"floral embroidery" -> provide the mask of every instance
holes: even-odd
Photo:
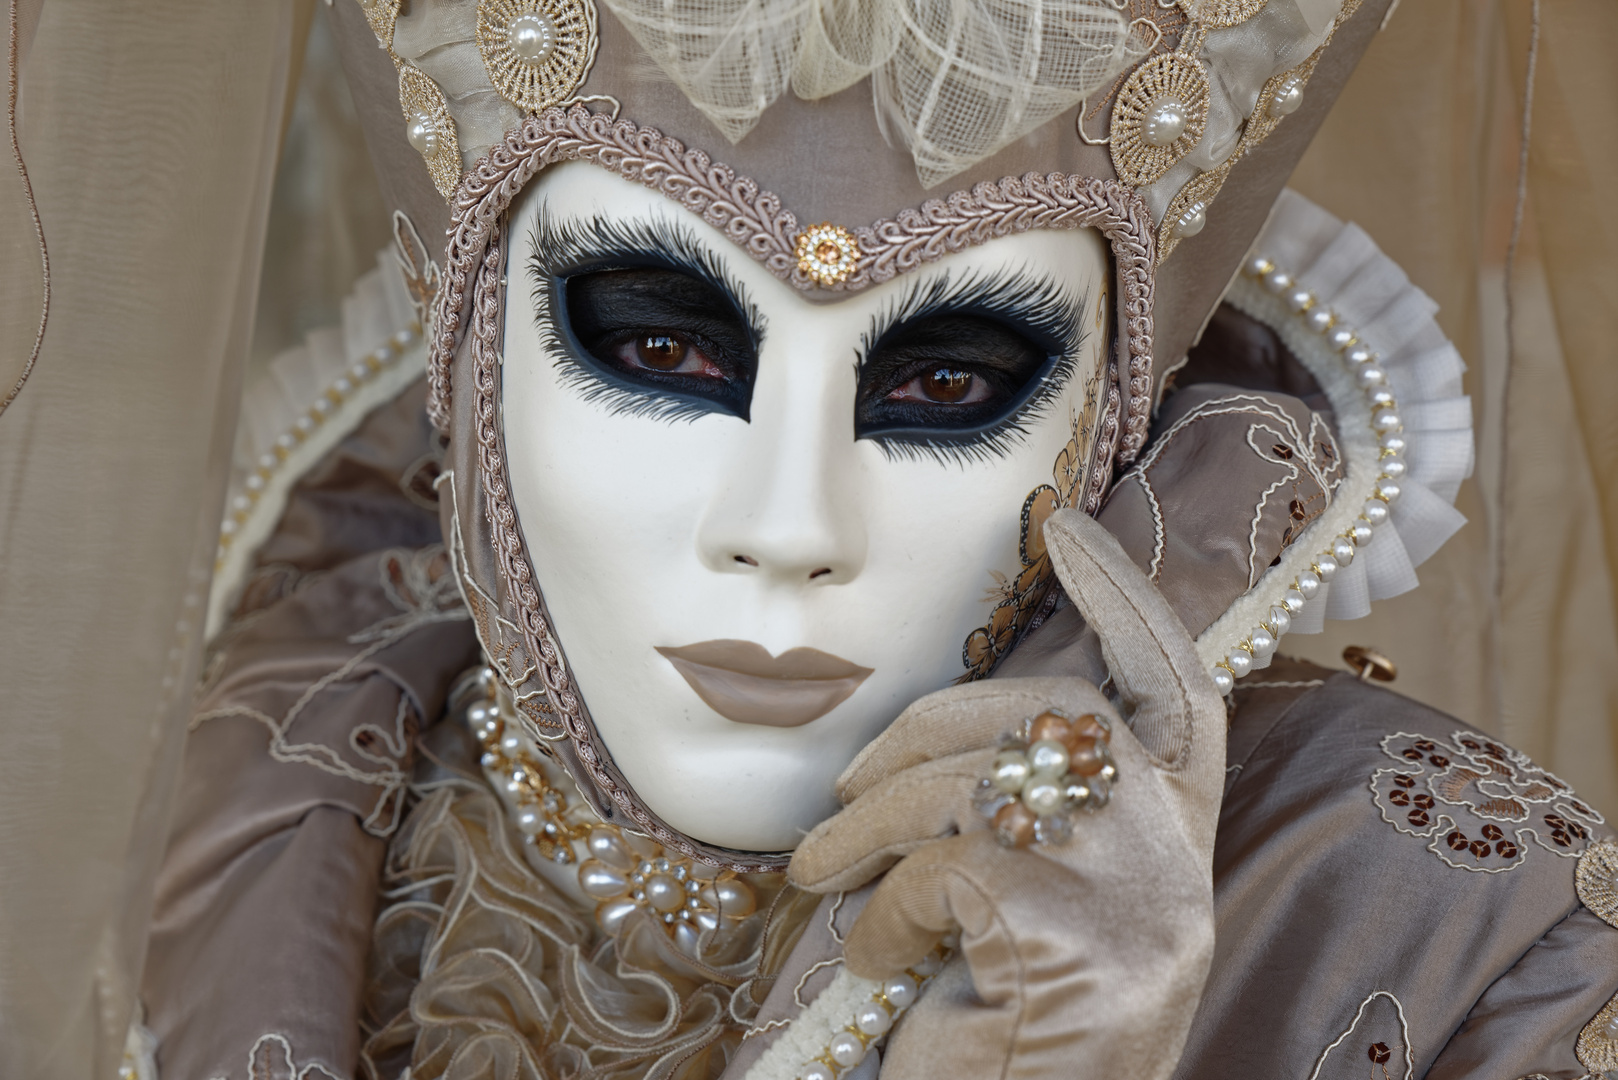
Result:
[[[1399,765],[1375,771],[1369,784],[1382,817],[1399,832],[1431,840],[1427,847],[1451,867],[1493,873],[1517,868],[1535,846],[1560,857],[1574,857],[1588,845],[1591,826],[1605,823],[1600,814],[1576,798],[1570,786],[1519,752],[1469,730],[1454,732],[1448,744],[1417,734],[1399,733],[1382,739],[1382,751]]]

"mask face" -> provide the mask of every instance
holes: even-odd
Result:
[[[670,826],[706,843],[748,851],[785,851],[838,807],[832,785],[854,756],[913,700],[981,668],[991,642],[1003,647],[1041,564],[1038,527],[1049,507],[1074,498],[1098,421],[1108,339],[1107,246],[1092,231],[1036,231],[991,241],[859,293],[814,302],[773,276],[723,235],[661,195],[582,163],[568,163],[537,178],[513,208],[502,383],[505,449],[520,527],[565,656],[603,741],[639,797]]]

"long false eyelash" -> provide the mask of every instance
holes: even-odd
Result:
[[[1002,271],[974,272],[957,281],[947,273],[926,282],[913,283],[889,308],[874,317],[870,329],[862,336],[855,377],[863,371],[867,357],[888,333],[904,323],[943,312],[983,314],[1043,338],[1057,358],[1038,378],[1038,386],[1012,413],[991,428],[961,439],[941,432],[935,438],[923,435],[885,436],[880,433],[869,436],[889,459],[921,460],[924,456],[944,464],[965,465],[1004,456],[1027,436],[1029,428],[1049,408],[1072,377],[1079,353],[1091,335],[1083,316],[1090,306],[1090,290],[1076,300],[1048,276],[1022,269],[1010,275]]]
[[[528,268],[536,282],[531,299],[542,346],[553,359],[563,384],[577,390],[587,402],[600,404],[611,414],[675,422],[713,414],[713,409],[701,401],[654,386],[627,386],[607,381],[564,340],[556,307],[556,282],[575,272],[656,266],[691,274],[726,296],[742,316],[756,349],[765,334],[766,320],[741,283],[728,273],[718,255],[684,226],[661,217],[624,221],[596,217],[559,222],[542,206],[529,237]]]

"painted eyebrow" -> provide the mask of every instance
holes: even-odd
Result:
[[[695,235],[688,227],[657,214],[649,218],[616,219],[598,215],[561,219],[542,203],[529,237],[528,266],[544,289],[552,282],[578,273],[623,269],[660,267],[694,276],[721,293],[742,317],[756,349],[762,342],[768,323],[744,285],[729,272],[725,258]]]

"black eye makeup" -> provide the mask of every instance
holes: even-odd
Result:
[[[717,258],[686,229],[661,219],[622,222],[597,218],[558,224],[542,209],[530,239],[529,267],[535,279],[533,306],[544,346],[555,358],[565,381],[615,412],[673,420],[725,411],[747,421],[764,321],[739,284],[725,274]]]
[[[725,412],[747,422],[766,325],[762,315],[716,254],[679,223],[660,218],[619,220],[598,217],[557,221],[542,207],[528,242],[535,318],[543,342],[567,384],[615,413],[672,421]],[[1090,296],[1071,297],[1050,276],[1009,268],[956,276],[945,272],[918,280],[877,316],[853,348],[858,385],[852,435],[877,443],[890,457],[922,456],[956,464],[1002,455],[1025,434],[1029,423],[1060,394],[1085,343]]]
[[[856,437],[875,440],[891,456],[927,455],[943,460],[966,461],[1004,453],[1063,389],[1087,337],[1082,314],[1090,307],[1089,294],[1074,300],[1051,279],[1024,271],[968,275],[956,281],[946,274],[912,287],[890,310],[877,318],[863,340],[857,374]]]

